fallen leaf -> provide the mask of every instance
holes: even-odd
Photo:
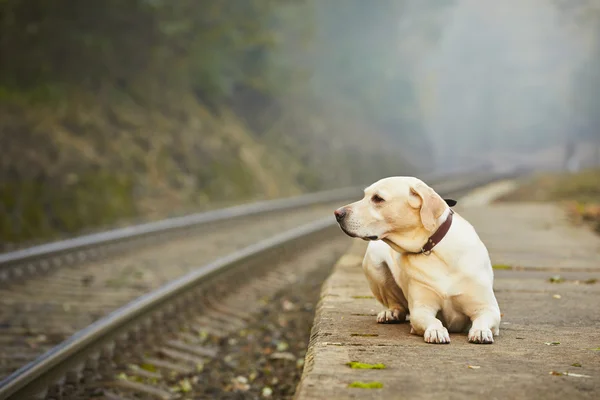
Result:
[[[561,295],[557,294],[555,294],[554,293],[553,298],[558,299],[562,298],[561,297]]]
[[[196,372],[202,372],[204,369],[204,363],[200,362],[198,363],[196,363]]]
[[[349,384],[349,387],[352,388],[374,389],[376,389],[383,388],[383,384],[380,382],[364,382],[356,381]]]
[[[560,283],[564,282],[564,278],[563,278],[559,275],[555,275],[549,278],[549,282],[554,283]]]
[[[128,380],[128,378],[127,374],[126,374],[122,372],[120,373],[115,377],[119,380]]]
[[[258,372],[257,371],[253,371],[249,374],[249,378],[248,376],[250,382],[254,381],[258,376]]]
[[[561,345],[560,344],[560,342],[547,342],[544,344],[551,346]]]
[[[346,365],[353,369],[385,369],[386,367],[384,364],[380,363],[374,364],[364,363],[356,361],[352,361],[347,363],[346,364]]]
[[[583,366],[579,363],[574,363],[572,364],[571,365],[571,366],[576,367],[581,367]]]
[[[192,386],[189,380],[188,379],[184,379],[179,382],[179,386],[181,390],[183,393],[187,393],[191,391],[192,390]]]
[[[473,365],[468,365],[468,368],[471,369],[479,369],[482,367]]]

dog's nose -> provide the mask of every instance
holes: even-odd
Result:
[[[339,221],[343,220],[347,213],[345,209],[344,208],[340,208],[336,210],[335,209],[334,214],[335,216],[337,221]]]

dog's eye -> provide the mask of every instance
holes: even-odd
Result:
[[[381,203],[385,201],[383,198],[378,195],[373,195],[371,199],[373,201],[371,202],[377,203]]]

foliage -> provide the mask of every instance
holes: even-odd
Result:
[[[0,68],[0,85],[5,90],[40,90],[57,86],[68,87],[83,87],[90,90],[96,90],[109,80],[125,90],[141,80],[157,79],[172,86],[191,87],[203,96],[212,99],[230,95],[238,83],[265,90],[270,86],[267,53],[277,44],[273,27],[274,8],[288,2],[281,0],[221,1],[207,0],[203,1],[183,0],[175,2],[160,0],[135,0],[124,2],[117,0],[90,3],[73,0],[58,0],[51,3],[44,0],[7,0],[0,3],[3,37],[2,46],[3,62]]]
[[[400,65],[409,59],[393,55],[398,41],[398,20],[409,19],[403,13],[410,0],[367,2],[356,0],[145,0],[86,2],[74,0],[0,0],[0,138],[4,156],[0,160],[0,211],[9,217],[2,219],[0,240],[13,242],[79,232],[85,228],[103,226],[131,217],[164,217],[175,209],[197,209],[209,203],[220,204],[297,194],[301,192],[365,183],[386,175],[410,172],[405,153],[420,159],[426,146],[417,115],[410,111],[415,101],[409,75]]]

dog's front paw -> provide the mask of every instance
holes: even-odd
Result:
[[[390,310],[381,311],[377,316],[377,322],[385,324],[396,323],[400,323],[405,321],[406,317],[406,313],[399,309],[392,309]]]
[[[468,341],[472,343],[481,344],[491,344],[494,342],[493,335],[491,330],[486,328],[487,329],[470,329],[468,336]]]
[[[434,327],[436,328],[428,328],[424,333],[424,341],[428,343],[443,344],[450,344],[450,337],[448,331],[445,327],[440,328]]]

